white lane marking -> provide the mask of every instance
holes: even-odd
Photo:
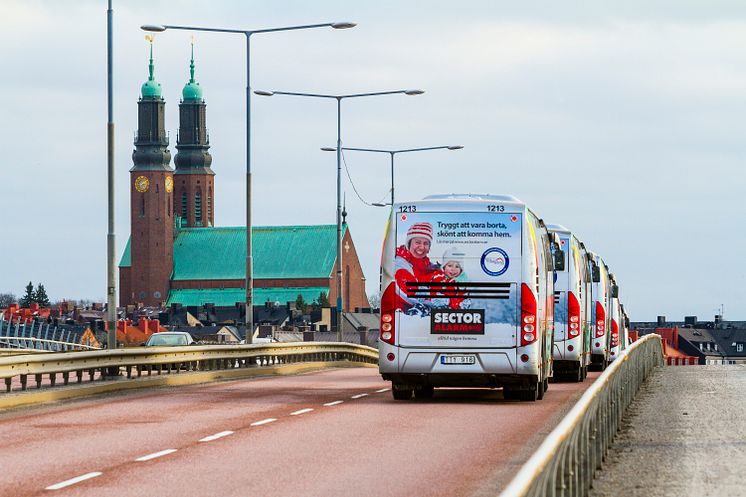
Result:
[[[144,456],[135,459],[135,461],[140,462],[142,462],[150,460],[167,455],[173,453],[177,451],[177,449],[167,449],[161,451]]]
[[[300,415],[310,412],[314,410],[313,408],[306,408],[294,412],[289,415],[293,416]]]
[[[376,393],[381,393],[386,392],[390,390],[390,388],[384,388],[382,389],[376,390]]]
[[[338,400],[338,401],[331,402],[323,404],[323,405],[328,407],[338,405],[344,402],[342,400]]]
[[[235,432],[231,431],[224,431],[203,438],[198,441],[201,442],[208,442],[213,441],[226,436],[232,435]]]
[[[74,484],[99,476],[103,474],[102,472],[91,472],[86,474],[46,487],[46,490],[56,490],[61,489]]]
[[[276,421],[276,418],[268,418],[263,420],[252,423],[251,424],[250,426],[258,426],[270,423]]]
[[[366,393],[361,393],[363,394],[358,394],[351,397],[351,399],[358,399],[369,395]]]

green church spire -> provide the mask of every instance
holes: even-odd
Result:
[[[182,93],[182,97],[184,101],[202,101],[203,97],[203,92],[198,82],[195,81],[194,76],[195,69],[194,58],[194,38],[192,38],[191,47],[190,77],[189,82],[184,87]]]
[[[148,80],[142,85],[141,92],[142,98],[161,98],[162,92],[161,85],[154,78],[153,48],[153,42],[154,38],[153,35],[146,35],[146,39],[150,42],[149,76]]]

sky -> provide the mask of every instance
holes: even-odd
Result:
[[[396,165],[396,201],[450,192],[510,194],[520,198],[549,223],[564,224],[607,262],[620,285],[620,296],[633,321],[653,320],[657,314],[680,320],[687,314],[711,319],[722,304],[726,319],[746,319],[746,270],[741,262],[746,244],[746,174],[746,4],[740,1],[438,1],[202,1],[114,0],[114,93],[117,260],[129,235],[129,176],[140,86],[147,78],[148,46],[139,25],[160,23],[247,29],[340,21],[358,22],[354,30],[325,29],[258,35],[252,38],[252,88],[338,94],[422,87],[427,93],[413,97],[399,95],[343,102],[342,146],[393,149],[459,144],[465,149],[400,155]],[[44,284],[51,299],[106,298],[106,1],[3,0],[0,34],[1,183],[0,291],[21,295],[28,280]],[[336,108],[332,101],[274,96],[252,98],[253,217],[255,225],[334,224],[336,208],[336,167],[334,154],[318,150],[336,143]],[[200,33],[195,36],[196,76],[204,90],[215,178],[215,218],[218,226],[245,226],[245,54],[242,36]],[[380,252],[388,211],[361,203],[348,178],[367,203],[389,199],[388,156],[347,152],[344,182],[349,226],[365,272],[369,295],[377,292]],[[189,75],[190,33],[169,30],[155,36],[155,78],[162,84],[173,155],[181,90]]]

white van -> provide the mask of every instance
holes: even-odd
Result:
[[[549,231],[558,235],[565,258],[564,271],[555,270],[554,301],[555,305],[554,322],[553,370],[555,380],[568,380],[580,382],[586,377],[591,358],[591,277],[586,248],[570,230],[560,225],[548,225]]]
[[[542,398],[547,387],[552,365],[553,298],[553,263],[550,245],[554,240],[538,217],[522,202],[511,196],[453,194],[428,196],[424,200],[394,204],[386,231],[381,264],[381,327],[379,349],[379,369],[384,379],[392,382],[393,397],[398,400],[432,396],[434,387],[503,387],[505,398],[531,401]],[[562,265],[564,254],[559,250],[557,262]]]
[[[612,286],[609,276],[608,268],[601,257],[592,253],[589,258],[592,272],[592,311],[593,335],[591,351],[591,362],[594,367],[604,371],[610,361],[610,339],[611,311],[610,307],[612,290]]]

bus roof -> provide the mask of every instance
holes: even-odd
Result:
[[[424,197],[423,200],[470,200],[494,202],[507,202],[524,205],[522,201],[511,195],[474,194],[466,193],[458,194],[452,193],[450,194],[437,194]]]
[[[571,230],[570,230],[562,225],[556,224],[547,224],[547,229],[552,232],[561,232],[569,234],[572,234]]]

